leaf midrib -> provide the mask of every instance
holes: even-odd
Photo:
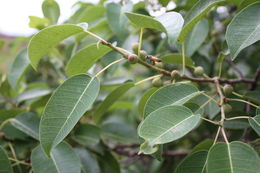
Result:
[[[231,144],[227,143],[228,154],[229,158],[228,156],[229,160],[231,173],[233,173],[234,172],[233,167],[232,158],[230,149],[230,145]]]

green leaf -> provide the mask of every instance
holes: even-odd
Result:
[[[122,96],[130,89],[134,86],[135,86],[134,83],[130,82],[128,82],[121,85],[112,91],[105,99],[97,108],[94,114],[93,118],[95,122],[99,122],[101,118],[104,114],[109,108],[110,107]]]
[[[178,64],[176,65],[181,65],[183,63],[182,59],[182,55],[178,53],[170,53],[168,54],[167,54],[161,57],[162,61],[162,62],[175,65]],[[185,65],[191,67],[195,66],[194,65],[194,63],[190,57],[186,56],[185,57]]]
[[[56,90],[49,100],[45,108],[40,124],[40,139],[41,145],[45,153],[49,155],[51,149],[61,142],[69,133],[76,124],[82,115],[91,107],[97,96],[99,92],[100,85],[99,80],[95,77],[91,77],[82,73],[81,75],[74,76],[68,79],[60,86]]]
[[[98,144],[100,140],[100,134],[101,132],[99,127],[89,124],[81,124],[75,131],[74,136],[73,134],[73,139],[82,145],[84,145],[89,146],[87,145],[93,146]]]
[[[4,109],[0,109],[0,124],[4,121],[8,119],[12,118],[21,113],[25,111],[21,109],[8,109],[10,110]]]
[[[260,91],[247,91],[244,95],[245,98],[249,100],[258,104],[260,104]]]
[[[51,152],[50,157],[47,157],[44,152],[40,146],[37,147],[33,150],[31,155],[32,167],[34,173],[80,173],[80,160],[79,158],[74,151],[71,146],[64,142],[62,142],[54,148]]]
[[[126,25],[128,21],[127,18],[124,13],[125,9],[124,10],[125,6],[121,6],[120,3],[108,3],[106,6],[106,14],[108,22],[109,25],[111,29],[118,38],[123,39],[126,37]]]
[[[51,90],[42,88],[33,88],[35,89],[31,89],[26,91],[22,93],[17,97],[16,101],[19,103],[23,101],[24,101],[37,98],[45,96],[51,93]]]
[[[48,26],[50,22],[49,20],[45,18],[41,18],[36,16],[29,16],[30,22],[29,21],[29,25],[31,28],[35,28],[40,30]]]
[[[191,153],[194,153],[199,151],[204,150],[208,151],[214,143],[214,141],[210,139],[207,139],[198,144],[193,148]]]
[[[44,15],[48,20],[49,18],[50,23],[52,24],[56,24],[59,18],[60,14],[60,10],[59,6],[57,2],[53,0],[44,0],[44,1],[42,5],[42,10]]]
[[[250,127],[250,126],[247,120],[243,119],[236,119],[238,120],[226,121],[224,123],[224,127],[227,129],[231,129],[236,130],[241,129],[245,129],[249,127]]]
[[[81,23],[84,22],[89,23],[94,22],[94,21],[103,17],[105,12],[105,8],[102,6],[92,6],[87,8],[79,15],[77,20],[76,21],[77,23]]]
[[[146,28],[155,29],[159,31],[164,32],[166,33],[168,37],[168,41],[170,45],[173,45],[176,41],[181,31],[184,21],[182,17],[179,13],[175,12],[168,12],[156,18],[152,18],[152,17],[134,13],[126,13],[126,15],[130,21],[139,27]]]
[[[196,114],[196,115],[189,109],[187,107],[181,106],[172,105],[170,106],[165,106],[155,110],[146,117],[144,121],[140,124],[138,128],[138,132],[139,136],[145,139],[149,144],[149,146],[153,146],[159,144],[169,143],[170,142],[178,139],[182,137],[196,127],[200,120],[200,115]]]
[[[99,159],[101,167],[102,173],[120,173],[120,168],[119,164],[116,159],[110,152],[106,150],[103,156],[102,155]]]
[[[249,6],[243,10],[234,17],[229,25],[228,25],[226,33],[226,38],[229,50],[230,50],[230,55],[233,61],[236,58],[240,51],[254,43],[260,39],[260,20],[259,22],[260,14],[260,3],[256,3],[254,4]]]
[[[33,113],[29,112],[27,112],[25,113],[19,114],[18,116],[13,119],[11,119],[11,124],[16,128],[21,131],[37,140],[39,140],[39,126],[40,120],[38,116]]]
[[[209,31],[209,27],[208,20],[204,19],[203,19],[197,23],[188,35],[185,41],[185,47],[186,55],[190,57],[195,53],[205,40],[207,37]]]
[[[204,150],[205,151],[198,151],[191,154],[186,157],[177,167],[174,173],[190,173],[192,169],[192,173],[206,173],[206,164],[207,156],[208,152]]]
[[[241,2],[238,9],[239,11],[252,4],[258,2],[260,2],[260,0],[245,0]]]
[[[151,88],[145,92],[141,98],[138,104],[138,110],[141,115],[143,115],[145,105],[150,96],[156,91],[159,89],[157,88]]]
[[[211,8],[215,6],[221,2],[224,2],[224,0],[201,0],[197,2],[188,13],[186,17],[185,18],[185,23],[183,28],[180,34],[179,35],[178,40],[182,43],[184,42],[186,37],[192,29],[207,13]]]
[[[144,117],[146,117],[152,112],[156,110],[161,107],[169,105],[181,105],[187,102],[194,97],[195,97],[201,94],[201,92],[195,87],[191,85],[176,83],[178,84],[174,84],[163,87],[159,89],[153,94],[151,96],[146,103],[144,110]]]
[[[97,159],[93,154],[82,148],[75,148],[74,150],[79,157],[81,161],[81,167],[82,173],[100,173],[100,167],[99,167]]]
[[[0,164],[1,162],[0,167],[0,172],[5,173],[13,173],[12,167],[10,162],[8,158],[8,156],[5,150],[0,146]]]
[[[60,42],[66,38],[73,35],[78,33],[83,32],[83,28],[79,26],[70,24],[62,24],[64,25],[51,26],[44,29],[39,32],[33,36],[29,43],[28,48],[28,54],[31,64],[35,70],[39,62],[42,57],[47,55],[51,49],[57,45]]]
[[[260,115],[258,115],[252,118],[251,116],[248,120],[250,125],[259,136],[260,136]]]
[[[209,151],[208,157],[207,160],[207,172],[212,173],[210,172],[219,173],[243,173],[248,172],[255,173],[259,173],[260,167],[260,160],[258,155],[254,150],[252,147],[247,144],[237,141],[233,141],[235,142],[227,143],[218,143],[213,146]]]
[[[29,59],[27,55],[27,50],[25,49],[20,52],[19,52],[14,61],[9,72],[8,77],[8,81],[12,88],[15,89],[16,89],[18,83],[25,71],[26,70],[30,63]]]
[[[99,59],[112,50],[108,47],[101,44],[98,47],[97,44],[92,44],[82,49],[72,56],[66,67],[66,73],[70,76],[82,73],[86,73],[96,62]]]

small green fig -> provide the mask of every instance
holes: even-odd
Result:
[[[160,77],[153,79],[152,84],[154,87],[159,87],[163,86],[163,82]]]
[[[149,54],[144,50],[140,50],[140,60],[141,58],[144,62],[146,60],[146,56]]]
[[[139,44],[140,43],[136,42],[132,44],[132,49],[135,54],[138,54],[138,50]]]
[[[138,62],[138,58],[137,55],[133,54],[129,54],[131,55],[128,55],[128,58],[127,56],[129,63],[134,64]]]
[[[225,95],[227,96],[231,95],[233,91],[233,87],[231,85],[227,84],[225,86],[224,84],[223,90]]]
[[[163,66],[164,66],[162,62],[155,62],[155,66],[159,68],[163,68]]]
[[[204,68],[200,66],[196,66],[198,67],[195,67],[194,72],[194,74],[198,76],[202,76],[204,72]]]
[[[224,113],[227,114],[232,111],[232,106],[228,104],[225,104],[223,105]]]
[[[175,70],[174,69],[171,73],[172,80],[173,79],[178,80],[180,78],[180,74],[179,71]]]

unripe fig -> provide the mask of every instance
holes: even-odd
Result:
[[[141,58],[144,62],[146,60],[146,56],[149,54],[144,50],[140,50],[140,60]]]
[[[233,87],[231,85],[227,84],[225,86],[224,84],[223,90],[225,95],[227,96],[231,95],[233,91]]]
[[[203,67],[199,66],[197,66],[196,68],[195,66],[194,73],[194,74],[198,76],[202,76],[204,72],[204,71]]]
[[[163,63],[161,62],[155,62],[155,66],[159,68],[163,68]]]
[[[139,53],[138,52],[139,43],[137,42],[136,42],[132,44],[132,49],[135,54]]]
[[[138,62],[138,58],[137,55],[133,54],[129,54],[131,55],[128,55],[128,58],[127,56],[129,63],[134,64]]]
[[[163,82],[160,77],[153,79],[152,84],[154,87],[159,87],[163,86]]]
[[[175,70],[174,69],[171,73],[172,80],[173,79],[175,79],[176,80],[180,78],[180,74],[179,71]]]
[[[224,104],[223,107],[225,115],[226,114],[232,111],[232,106],[228,104]]]

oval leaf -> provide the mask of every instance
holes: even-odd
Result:
[[[183,64],[182,57],[182,55],[178,53],[169,53],[171,54],[167,54],[161,57],[162,61],[162,62],[175,65],[178,64],[180,65]],[[194,63],[190,57],[186,56],[185,57],[185,65],[191,67],[195,66],[194,65]]]
[[[208,152],[206,151],[197,151],[199,152],[195,152],[190,155],[189,155],[179,164],[174,173],[190,173],[192,169],[192,173],[206,173],[206,164],[207,156]]]
[[[32,37],[32,38],[29,43],[28,48],[28,54],[31,64],[32,65],[35,70],[39,62],[42,57],[47,55],[49,51],[61,41],[68,37],[78,33],[83,32],[83,28],[79,26],[70,24],[62,24],[64,25],[51,26],[46,28],[42,30]]]
[[[226,34],[226,38],[228,46],[230,51],[230,55],[233,61],[235,59],[241,50],[249,46],[259,40],[260,40],[260,10],[260,3],[256,3],[252,5],[251,5],[243,10],[233,18],[230,24],[228,25]]]
[[[141,115],[143,115],[144,109],[144,107],[146,103],[149,98],[154,92],[158,90],[159,89],[154,87],[152,88],[151,88],[144,93],[140,100],[138,104],[138,110]]]
[[[99,59],[112,50],[108,47],[101,44],[97,47],[97,44],[92,44],[82,49],[74,55],[73,56],[68,63],[66,67],[66,71],[69,76],[87,72],[96,62]]]
[[[81,166],[79,157],[78,157],[74,151],[71,146],[64,142],[63,142],[58,145],[51,151],[50,158],[45,155],[44,152],[40,146],[39,146],[33,150],[31,155],[32,167],[34,173],[80,173],[80,166]]]
[[[149,146],[153,146],[157,144],[162,144],[167,143],[173,141],[182,137],[192,130],[199,123],[200,117],[199,115],[195,115],[191,110],[186,107],[182,106],[166,106],[156,110],[150,114],[145,119],[140,125],[138,129],[138,133],[140,137],[144,138],[149,144]]]
[[[39,140],[39,126],[40,120],[38,116],[33,113],[29,112],[25,113],[23,113],[19,115],[13,119],[11,120],[11,124],[16,128],[21,131],[37,140]]]
[[[152,18],[152,17],[134,13],[126,13],[126,15],[130,21],[140,27],[145,28],[155,29],[166,33],[168,37],[169,44],[171,45],[175,43],[178,37],[184,23],[184,21],[182,17],[179,13],[175,12],[168,12],[156,18]]]
[[[8,81],[12,88],[15,89],[21,77],[30,63],[29,59],[27,55],[27,50],[25,49],[26,50],[22,50],[16,57],[11,67],[10,71],[8,75]]]
[[[95,100],[98,94],[100,86],[99,80],[95,77],[91,77],[82,73],[81,75],[74,76],[65,81],[61,86],[57,88],[53,95],[52,95],[45,108],[40,124],[40,139],[41,145],[47,155],[50,153],[51,148],[55,147],[58,144],[65,138],[75,125],[83,114],[89,109]]]
[[[190,31],[204,16],[211,8],[215,6],[221,2],[224,2],[224,0],[201,0],[195,4],[189,12],[185,18],[185,24],[178,38],[178,40],[182,43],[184,42],[186,37]]]
[[[59,18],[60,14],[60,10],[59,6],[57,2],[53,0],[44,0],[43,4],[42,5],[42,10],[44,15],[51,23],[52,24],[56,24]]]
[[[258,115],[252,118],[250,117],[248,120],[250,125],[259,136],[260,136],[260,115]]]
[[[254,173],[259,173],[260,167],[260,160],[258,155],[254,150],[254,149],[247,144],[241,142],[235,141],[234,142],[228,143],[218,143],[213,146],[209,151],[208,157],[207,160],[207,172],[222,173],[243,173],[247,172]]]
[[[0,146],[0,164],[1,162],[0,167],[0,172],[5,173],[13,173],[13,172],[10,162],[8,158],[8,156],[5,150]]]
[[[99,105],[94,114],[94,116],[93,118],[95,122],[99,122],[100,120],[100,119],[107,110],[123,95],[130,89],[134,86],[135,86],[134,83],[130,82],[126,83],[125,83],[118,87],[110,93],[100,105]]]
[[[161,107],[169,105],[181,105],[185,103],[194,97],[202,93],[195,87],[191,85],[176,83],[178,84],[174,84],[163,87],[156,91],[148,100],[145,106],[144,113],[144,117],[145,117],[154,111]]]

